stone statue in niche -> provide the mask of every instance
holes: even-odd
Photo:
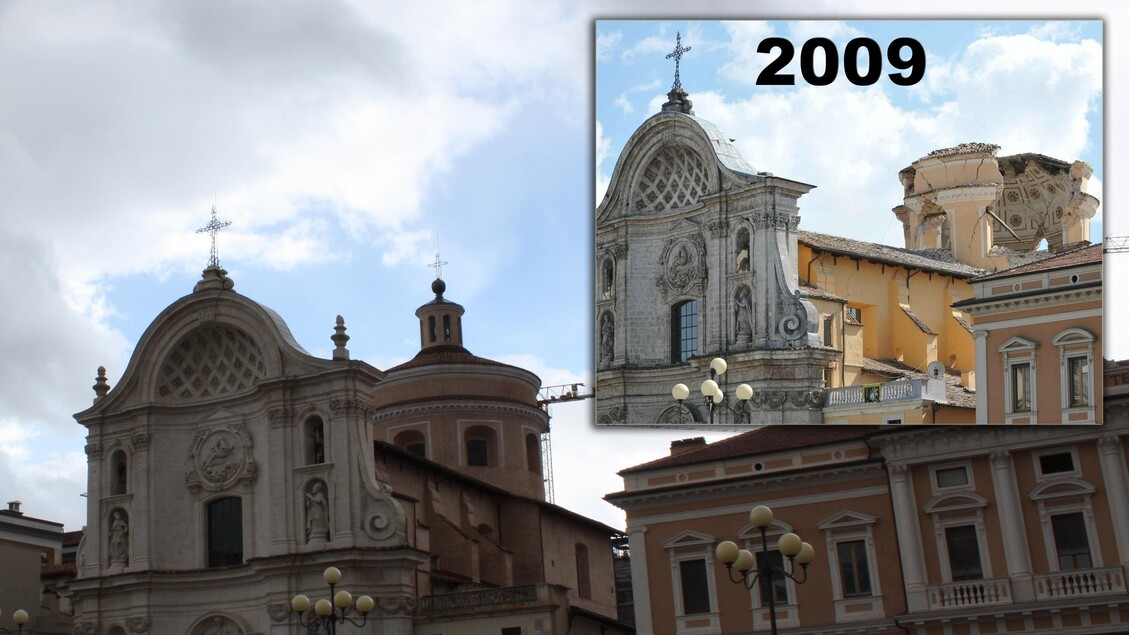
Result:
[[[124,566],[128,565],[128,536],[129,532],[128,523],[122,510],[115,510],[112,516],[112,520],[109,533],[109,544],[110,566]]]
[[[751,290],[746,286],[743,285],[738,288],[735,299],[735,315],[736,325],[735,330],[737,343],[746,343],[751,342],[753,330],[752,303]]]
[[[306,511],[306,534],[308,543],[323,543],[328,541],[329,534],[328,511],[328,501],[324,489],[324,484],[320,481],[314,481],[309,490],[305,495]]]
[[[600,334],[600,359],[602,363],[607,364],[611,362],[614,355],[614,319],[610,313],[605,313],[601,321]]]

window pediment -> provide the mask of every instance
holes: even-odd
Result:
[[[925,511],[930,514],[954,511],[960,511],[976,509],[981,509],[987,506],[987,500],[977,494],[964,492],[948,494],[936,497],[929,502],[925,507]]]
[[[719,541],[713,536],[699,532],[687,530],[669,539],[661,544],[666,549],[681,547],[703,545],[711,545]]]
[[[1092,485],[1079,479],[1071,478],[1065,478],[1044,483],[1034,488],[1028,495],[1031,500],[1035,501],[1072,496],[1089,496],[1093,494],[1096,488]]]
[[[845,510],[821,522],[817,526],[818,529],[826,531],[841,528],[856,527],[876,524],[877,517],[862,513]]]
[[[1038,348],[1039,343],[1021,336],[1014,336],[999,346],[997,350],[1000,352],[1027,351]]]
[[[1072,327],[1065,330],[1056,335],[1051,342],[1055,345],[1060,346],[1075,343],[1094,342],[1096,338],[1092,333],[1085,329],[1076,327]]]

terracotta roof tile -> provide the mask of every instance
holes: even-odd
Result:
[[[471,364],[501,366],[510,366],[503,363],[476,356],[460,346],[438,346],[419,351],[413,359],[388,369],[388,373],[400,370],[438,364]]]
[[[960,278],[972,278],[984,273],[984,270],[956,261],[948,250],[935,249],[931,250],[913,250],[807,231],[798,231],[798,241],[816,250],[866,259],[880,263],[911,267],[923,270],[941,273]]]
[[[620,475],[650,470],[681,466],[745,456],[764,454],[797,448],[821,445],[859,439],[872,430],[872,426],[773,425],[769,425],[706,445],[699,449],[663,458],[621,470]]]
[[[976,278],[973,282],[977,282],[1058,269],[1076,266],[1102,263],[1103,246],[1100,242],[1095,244],[1073,249],[1063,253],[1031,263],[992,273]]]

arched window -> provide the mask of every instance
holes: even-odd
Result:
[[[496,452],[494,448],[495,433],[493,429],[485,426],[474,426],[467,429],[465,433],[466,465],[483,467],[491,465]]]
[[[393,440],[393,445],[404,450],[409,453],[420,458],[426,458],[426,440],[424,434],[418,430],[406,430],[397,434]]]
[[[737,272],[746,272],[750,270],[750,244],[749,233],[747,229],[742,228],[737,231],[737,238],[735,248],[735,264]]]
[[[241,497],[227,497],[215,500],[207,504],[207,566],[210,568],[241,564],[243,560],[243,546]]]
[[[603,262],[601,272],[601,290],[603,299],[611,299],[614,295],[615,284],[614,275],[614,261],[610,258],[606,258]]]
[[[305,464],[309,465],[316,464],[320,464],[325,462],[324,424],[321,418],[315,415],[308,418],[305,424]]]
[[[542,469],[541,460],[541,453],[539,440],[537,435],[533,433],[527,433],[525,439],[525,444],[527,464],[529,471],[540,474]]]
[[[451,328],[450,315],[446,314],[443,317],[444,341],[451,341]]]
[[[128,473],[127,459],[124,450],[118,449],[111,454],[110,463],[111,478],[110,491],[110,495],[121,495],[127,493]]]
[[[428,319],[430,342],[435,342],[437,338],[436,321],[434,316],[429,316]]]
[[[587,599],[591,599],[591,588],[589,564],[589,555],[587,546],[581,543],[575,543],[575,551],[577,575],[577,593],[580,598]]]
[[[694,300],[687,300],[674,305],[671,310],[671,362],[676,363],[684,363],[691,357],[697,354],[698,342],[698,302]]]

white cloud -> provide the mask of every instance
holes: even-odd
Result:
[[[635,111],[626,93],[622,93],[615,101],[614,104],[620,107],[624,114],[630,114]]]
[[[611,140],[603,135],[603,125],[597,120],[595,123],[595,137],[596,155],[595,178],[595,200],[597,205],[602,200],[607,190],[610,180],[609,172],[611,168],[605,168],[603,164],[609,153]]]
[[[607,61],[612,57],[623,38],[623,33],[617,30],[612,32],[603,32],[597,35],[596,44],[596,57],[597,61]]]

